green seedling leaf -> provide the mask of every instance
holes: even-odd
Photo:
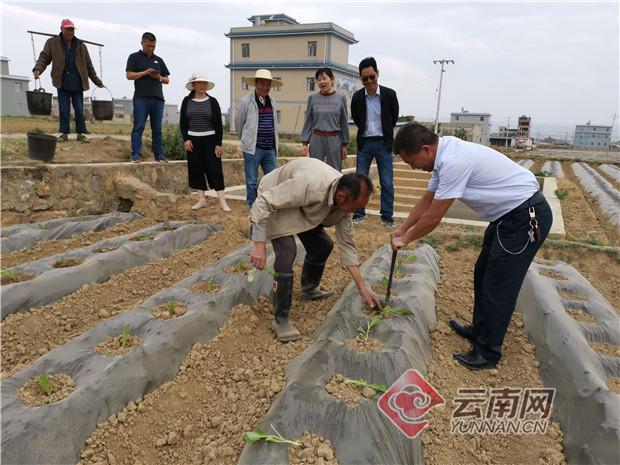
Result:
[[[358,338],[362,339],[365,343],[367,341],[371,331],[381,320],[381,316],[374,316],[369,320],[368,320],[366,324],[366,329],[360,326],[357,328]]]
[[[51,384],[50,384],[48,376],[45,374],[40,374],[38,378],[38,382],[44,394],[49,397],[52,395],[53,391]]]
[[[382,313],[384,314],[393,315],[402,315],[413,316],[413,312],[407,308],[403,307],[395,307],[387,306],[382,309]]]
[[[208,291],[210,291],[214,289],[217,283],[214,276],[209,277],[206,282],[207,283],[207,287]]]
[[[407,256],[404,256],[406,257],[402,260],[408,263],[412,263],[416,261],[417,260],[417,256],[413,254]]]
[[[13,281],[17,281],[17,277],[15,272],[11,270],[3,270],[0,272],[1,276],[2,276]]]
[[[383,276],[380,282],[380,285],[385,288],[387,288],[389,282],[389,278],[387,276]]]
[[[55,263],[57,264],[55,265],[63,265],[65,263],[65,259],[64,257],[60,257]]]
[[[38,223],[37,228],[40,229],[44,230],[48,228],[46,224],[39,224]]]
[[[126,347],[128,343],[129,339],[129,331],[128,327],[124,327],[121,334],[121,347]]]
[[[371,384],[361,379],[354,380],[352,379],[345,379],[344,382],[346,384],[352,384],[361,388],[368,387],[376,391],[377,392],[383,393],[387,391],[388,387],[384,385],[380,384]]]
[[[153,236],[146,235],[142,235],[135,238],[136,241],[148,241],[153,240]]]
[[[176,314],[177,302],[175,301],[171,301],[167,303],[167,308],[170,316],[174,316]]]
[[[303,445],[300,442],[289,440],[281,436],[275,429],[272,424],[272,428],[277,435],[271,435],[266,433],[258,426],[254,431],[245,433],[245,439],[247,443],[255,443],[263,440],[269,443],[283,443],[290,444],[295,446],[299,446]]]

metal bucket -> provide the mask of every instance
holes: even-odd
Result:
[[[35,89],[32,91],[26,91],[28,111],[33,115],[43,115],[47,116],[51,114],[52,106],[52,93],[44,92],[46,91],[42,87],[36,88],[36,79],[35,82]]]
[[[114,101],[112,95],[107,87],[104,87],[110,95],[110,100],[94,100],[94,94],[95,90],[94,88],[91,97],[91,103],[93,115],[96,120],[112,120],[114,113]]]

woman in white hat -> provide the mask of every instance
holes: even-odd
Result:
[[[205,192],[209,187],[217,192],[221,208],[226,212],[231,211],[224,197],[224,182],[221,158],[224,152],[222,147],[223,129],[221,117],[221,111],[218,101],[213,97],[208,95],[207,91],[213,89],[215,84],[208,79],[205,73],[195,72],[187,82],[186,87],[191,93],[183,99],[180,114],[180,127],[187,156],[189,187],[197,190],[198,202],[191,208],[195,210],[204,207],[206,203]]]

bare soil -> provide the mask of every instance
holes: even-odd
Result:
[[[27,407],[38,407],[44,405],[55,403],[69,396],[73,391],[75,387],[75,382],[70,376],[63,374],[52,374],[47,375],[49,384],[51,389],[51,394],[49,397],[40,385],[38,376],[34,377],[29,380],[17,391],[17,395],[24,403]]]
[[[4,285],[31,280],[33,277],[32,275],[21,273],[12,273],[10,276],[5,274],[0,276],[0,285]]]
[[[359,352],[378,351],[383,350],[384,346],[381,341],[372,337],[370,337],[365,341],[359,338],[353,338],[345,340],[345,344]]]
[[[50,116],[10,117],[4,116],[0,119],[2,134],[23,134],[36,128],[38,128],[48,133],[58,133],[58,117]],[[125,124],[109,122],[87,122],[87,127],[88,131],[94,134],[107,134],[130,135],[132,130],[132,124]],[[150,127],[145,128],[145,135],[150,134]]]
[[[296,441],[301,442],[302,446],[298,447],[289,446],[288,461],[289,465],[339,465],[334,456],[332,444],[329,440],[313,434],[306,432]]]
[[[620,378],[608,378],[607,383],[608,386],[610,390],[620,395]]]
[[[73,267],[79,265],[83,262],[83,260],[77,259],[66,259],[62,257],[60,258],[54,262],[53,267],[56,268],[66,268]]]
[[[190,289],[192,292],[203,293],[217,293],[220,289],[220,285],[216,282],[210,282],[207,280],[205,281],[199,282],[191,286]]]
[[[325,385],[325,390],[331,395],[344,402],[348,405],[357,405],[364,397],[359,389],[354,385],[344,382],[346,378],[338,372],[330,381],[329,383]]]

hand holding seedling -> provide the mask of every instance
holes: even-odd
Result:
[[[255,241],[254,246],[250,254],[250,262],[252,266],[261,271],[265,266],[266,262],[266,243],[262,241]]]

